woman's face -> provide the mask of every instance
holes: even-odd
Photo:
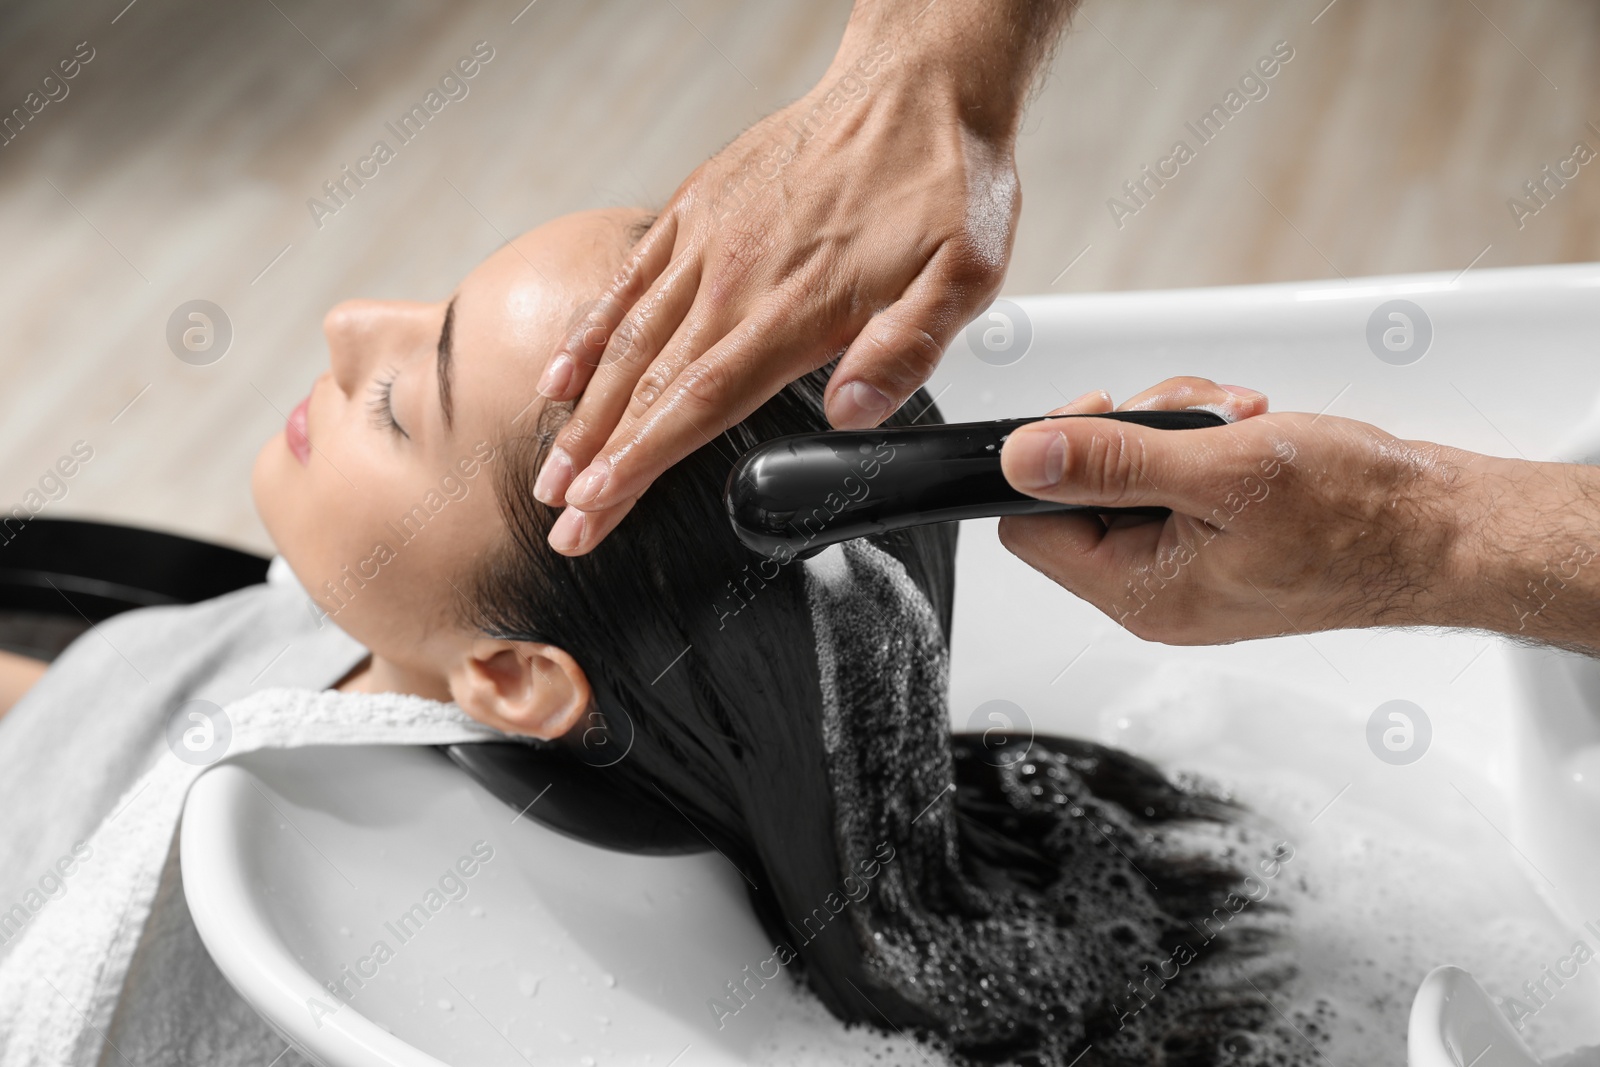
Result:
[[[305,588],[332,620],[396,672],[402,688],[443,699],[451,697],[450,668],[477,635],[458,621],[471,615],[464,578],[506,535],[494,492],[500,441],[533,433],[544,402],[534,389],[548,356],[579,303],[605,285],[624,259],[641,212],[617,209],[569,215],[531,231],[491,255],[468,275],[450,298],[435,303],[353,300],[334,306],[323,322],[332,364],[257,457],[253,474],[254,501],[271,538]]]

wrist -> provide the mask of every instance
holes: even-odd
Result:
[[[1447,542],[1437,559],[1436,600],[1415,622],[1420,625],[1496,630],[1503,629],[1507,618],[1503,589],[1509,579],[1510,548],[1502,528],[1502,503],[1516,483],[1515,461],[1448,449],[1456,462],[1440,465],[1428,506],[1436,521],[1450,531]]]
[[[858,6],[850,21],[838,51],[817,91],[825,93],[836,88],[847,94],[858,78],[872,89],[910,102],[928,120],[957,124],[975,136],[1009,149],[1016,139],[1036,62],[1028,54],[1033,48],[1012,48],[1003,38],[990,44],[971,40],[935,19],[916,21],[891,16],[874,7],[863,13]]]
[[[1362,481],[1366,487],[1351,510],[1362,518],[1344,549],[1348,561],[1330,560],[1329,572],[1342,596],[1345,624],[1354,627],[1409,626],[1479,626],[1475,619],[1482,611],[1480,531],[1479,517],[1484,490],[1478,465],[1494,461],[1468,452],[1424,442],[1407,442],[1379,433],[1357,457],[1359,462],[1340,469],[1332,476]]]

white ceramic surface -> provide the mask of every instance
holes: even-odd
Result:
[[[1428,974],[1422,983],[1411,1009],[1408,1043],[1408,1067],[1540,1067],[1540,1061],[1531,1054],[1509,1022],[1499,1012],[1489,996],[1465,970],[1444,964]]]
[[[520,1062],[523,1047],[561,1061],[665,1063],[689,1044],[697,1062],[747,1059],[785,1000],[757,997],[735,1026],[716,1031],[704,1003],[743,967],[768,955],[732,871],[716,856],[668,860],[607,856],[518,820],[444,762],[428,754],[378,749],[255,758],[212,770],[196,785],[186,810],[182,854],[187,891],[202,934],[224,972],[267,1017],[328,1065]],[[1528,885],[1539,876],[1506,837],[1518,780],[1510,746],[1514,724],[1540,696],[1510,664],[1503,643],[1477,635],[1386,631],[1289,637],[1215,649],[1173,649],[1136,640],[1004,553],[991,521],[966,524],[960,547],[951,711],[956,726],[991,725],[979,709],[996,698],[1013,702],[1035,730],[1094,736],[1172,764],[1285,790],[1285,832],[1333,851],[1347,835],[1384,825],[1472,859],[1476,896],[1452,883],[1464,925],[1510,918],[1557,941],[1564,936]],[[993,418],[1043,411],[1093,387],[1107,387],[1119,398],[1171,374],[1193,373],[1264,388],[1277,406],[1368,419],[1397,433],[1502,454],[1547,458],[1600,394],[1600,264],[1266,287],[1019,300],[1035,334],[1028,356],[1005,368],[986,365],[958,341],[931,386],[950,420]],[[497,849],[462,902],[450,906],[343,1009],[316,1025],[304,1001],[343,965],[367,953],[383,922],[406,908],[479,838]],[[1366,346],[1367,318],[1393,297],[1422,305],[1435,334],[1426,357],[1408,367],[1383,363]],[[1381,762],[1366,747],[1367,717],[1391,698],[1426,708],[1433,734],[1428,755],[1408,767]],[[1529,970],[1522,960],[1490,979],[1488,958],[1471,963],[1479,977],[1513,990]],[[1600,1015],[1586,987],[1544,1015]],[[1567,845],[1600,864],[1592,833]],[[1309,971],[1339,957],[1332,951],[1307,953]],[[541,977],[532,998],[518,991],[527,974]],[[1419,858],[1407,879],[1426,877],[1430,860]],[[1399,1019],[1393,1052],[1398,1063],[1406,1022]]]
[[[749,910],[740,876],[718,854],[648,859],[588,847],[518,817],[432,749],[372,748],[257,754],[212,769],[195,785],[186,808],[181,842],[188,899],[201,936],[230,981],[271,1023],[317,1061],[334,1066],[576,1062],[585,1054],[608,1062],[665,1064],[686,1046],[694,1046],[696,1063],[741,1064],[769,1022],[776,995],[753,996],[734,1027],[716,1028],[704,1002],[772,953]],[[331,981],[344,987],[337,998],[325,986]]]

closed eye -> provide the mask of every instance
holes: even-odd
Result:
[[[377,428],[397,434],[409,440],[411,435],[396,421],[392,404],[392,393],[398,372],[395,368],[391,368],[372,383],[369,405],[372,421]]]

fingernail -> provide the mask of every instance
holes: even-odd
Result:
[[[1243,397],[1258,397],[1263,395],[1260,391],[1246,387],[1234,385],[1224,384],[1220,386],[1233,395]]]
[[[550,546],[559,552],[571,551],[577,547],[581,540],[587,517],[584,512],[568,506],[561,514],[553,525],[547,539]]]
[[[610,465],[603,457],[595,460],[573,483],[568,489],[566,495],[566,504],[581,507],[593,501],[604,488],[610,474]]]
[[[558,354],[549,361],[537,385],[538,392],[548,398],[554,398],[562,395],[568,387],[572,379],[575,364],[566,354]]]
[[[563,502],[563,493],[570,482],[574,473],[571,459],[560,447],[553,447],[536,479],[533,491],[536,499],[549,506],[560,506]]]
[[[876,426],[892,411],[892,402],[889,397],[874,387],[864,382],[856,381],[845,384],[837,391],[831,404],[830,420],[836,429],[868,429]]]
[[[1010,479],[1015,487],[1024,491],[1045,489],[1057,485],[1063,476],[1066,460],[1066,447],[1064,435],[1058,432],[1014,435],[1006,447],[1012,454],[1011,468],[1015,475]]]

